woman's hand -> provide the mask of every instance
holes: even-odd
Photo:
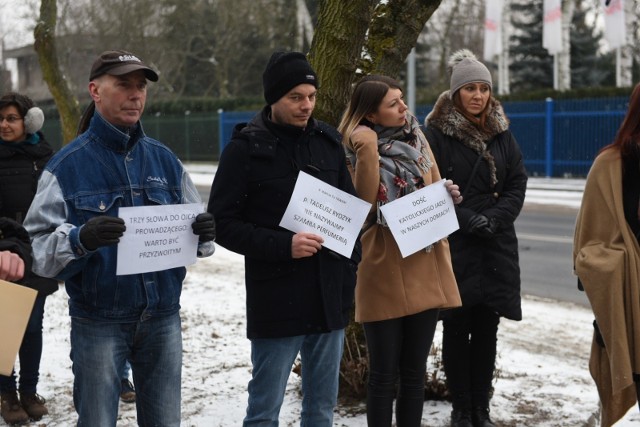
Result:
[[[24,271],[25,267],[24,262],[17,254],[9,251],[0,251],[0,279],[2,280],[13,281],[17,280],[22,279],[24,275]]]
[[[458,204],[462,202],[463,198],[459,190],[459,186],[456,184],[454,184],[452,180],[446,180],[445,183],[444,183],[453,200],[454,204]]]

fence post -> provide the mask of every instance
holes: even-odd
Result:
[[[190,161],[190,139],[189,118],[191,113],[189,109],[184,112],[185,118],[185,157],[186,161]]]
[[[221,156],[224,145],[224,116],[225,116],[223,108],[219,108],[217,112],[218,112],[218,118],[219,116],[218,125],[218,134],[219,152],[218,156],[220,157],[220,154]]]
[[[545,167],[546,177],[551,178],[553,175],[553,122],[554,102],[552,98],[548,97],[545,101]]]

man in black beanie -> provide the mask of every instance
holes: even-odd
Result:
[[[230,142],[222,153],[211,191],[208,209],[214,216],[217,226],[217,241],[221,246],[245,256],[247,335],[251,341],[253,372],[248,388],[249,393],[247,413],[243,425],[276,426],[288,378],[296,358],[300,354],[302,366],[302,401],[301,425],[331,427],[337,398],[339,370],[343,347],[344,331],[352,307],[356,268],[360,258],[359,241],[350,260],[322,246],[323,237],[312,233],[294,233],[279,226],[293,191],[299,172],[303,171],[339,189],[355,195],[339,134],[335,128],[312,118],[318,84],[317,75],[301,52],[277,52],[272,55],[263,74],[264,97],[268,105],[249,122],[237,126]]]

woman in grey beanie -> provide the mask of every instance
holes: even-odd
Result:
[[[464,49],[453,54],[449,62],[451,77],[450,89],[441,94],[432,111],[425,120],[425,133],[444,176],[459,184],[464,200],[456,208],[460,229],[449,237],[453,268],[462,300],[462,307],[440,312],[443,323],[443,341],[442,354],[447,383],[453,402],[451,427],[496,427],[489,415],[489,410],[497,347],[497,334],[500,317],[521,321],[520,276],[517,240],[513,223],[521,211],[524,200],[527,178],[520,149],[509,128],[509,123],[500,104],[492,95],[492,81],[490,71],[469,51]]]

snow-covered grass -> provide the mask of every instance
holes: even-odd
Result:
[[[523,322],[502,320],[499,331],[497,376],[492,404],[492,418],[501,427],[575,427],[597,425],[598,400],[595,386],[588,372],[588,361],[592,328],[592,315],[589,309],[577,305],[530,297],[523,297]],[[182,397],[183,427],[224,427],[241,425],[247,400],[246,387],[251,375],[250,346],[245,334],[244,269],[241,257],[218,246],[215,254],[190,266],[182,296],[183,339],[184,343]],[[50,414],[31,426],[69,427],[75,424],[76,417],[72,400],[72,377],[69,355],[69,322],[66,291],[62,289],[47,299],[44,332],[44,350],[39,391],[47,400]],[[526,202],[578,207],[584,181],[530,179]],[[281,413],[281,426],[299,426],[300,401],[298,377],[292,373]],[[450,405],[446,402],[425,401],[422,425],[433,427],[449,426]],[[340,404],[336,411],[334,427],[366,427],[363,404],[355,407]],[[192,178],[198,185],[209,186],[212,182],[215,165],[188,165]],[[135,405],[121,403],[119,426],[135,426]],[[640,419],[637,408],[633,408],[615,427],[637,426]],[[433,345],[441,345],[440,324]]]
[[[500,325],[497,368],[498,372],[492,404],[492,416],[500,427],[533,426],[558,427],[594,425],[591,419],[598,410],[598,397],[587,367],[590,344],[592,315],[588,309],[575,305],[525,296],[523,303],[524,321],[518,322],[503,320]],[[182,311],[184,338],[182,397],[183,426],[224,427],[241,425],[247,398],[246,387],[250,377],[250,345],[245,336],[245,311],[242,257],[219,247],[215,254],[190,266],[182,297]],[[45,338],[39,392],[47,399],[50,414],[31,426],[67,427],[74,425],[76,418],[72,401],[72,376],[69,357],[69,322],[66,291],[62,289],[47,299],[44,332]],[[299,377],[292,373],[281,415],[281,426],[299,426]],[[447,402],[427,401],[424,406],[423,426],[448,426],[450,407]],[[362,405],[356,407],[338,406],[333,426],[365,427],[366,421]],[[119,426],[135,426],[135,405],[121,403]],[[617,426],[637,425],[640,417],[635,408]],[[438,329],[434,345],[440,345],[442,332]]]

